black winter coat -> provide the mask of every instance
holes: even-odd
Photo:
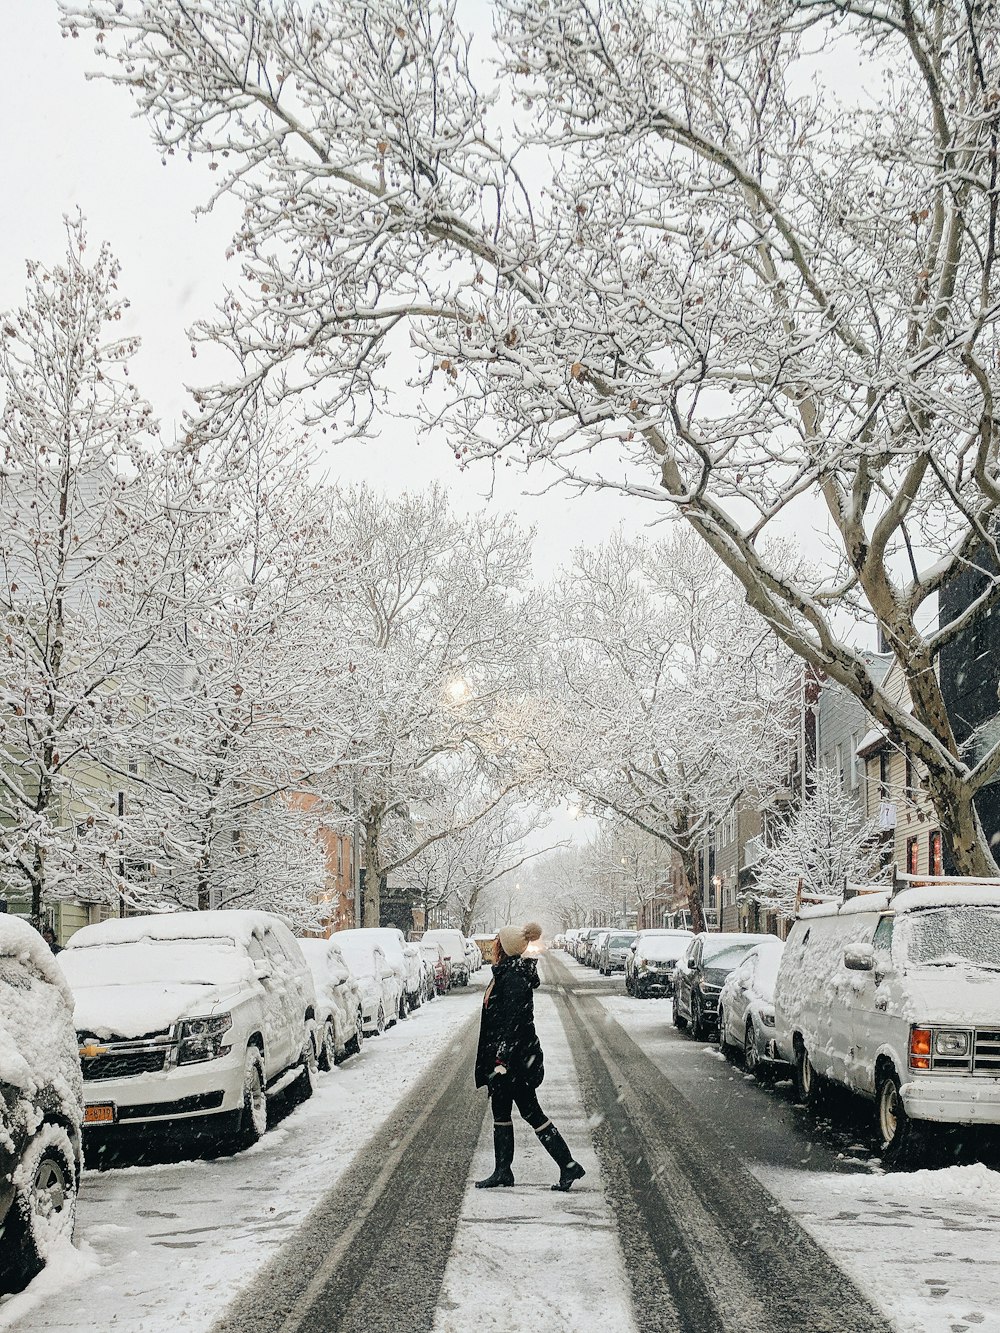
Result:
[[[537,1088],[544,1079],[543,1053],[534,1027],[533,992],[539,983],[535,960],[509,957],[493,967],[494,985],[487,1004],[483,1009],[475,1072],[476,1087],[487,1086],[498,1059],[506,1067],[510,1076],[532,1088]]]

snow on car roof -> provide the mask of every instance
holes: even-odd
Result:
[[[51,950],[42,937],[27,921],[14,915],[0,914],[0,957],[10,957],[30,962],[32,968],[60,991],[69,1006],[73,1006],[73,995]]]
[[[936,884],[923,884],[919,887],[900,890],[892,900],[892,908],[897,914],[934,907],[951,906],[972,906],[995,907],[1000,906],[1000,881],[990,880],[960,882],[952,880]]]
[[[111,920],[84,927],[72,936],[67,947],[76,948],[139,942],[144,939],[167,940],[231,939],[246,946],[254,930],[284,923],[280,917],[270,913],[253,910],[213,910],[154,914]]]

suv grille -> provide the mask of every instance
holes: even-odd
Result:
[[[975,1041],[973,1070],[977,1073],[1000,1075],[1000,1030],[977,1029],[974,1035]]]
[[[81,1065],[84,1079],[90,1081],[134,1076],[163,1070],[167,1053],[165,1049],[116,1054],[110,1054],[81,1059]]]

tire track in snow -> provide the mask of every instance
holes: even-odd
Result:
[[[604,1118],[594,1138],[629,1263],[637,1322],[658,1328],[664,1326],[664,1284],[685,1333],[814,1333],[888,1333],[890,1326],[834,1262],[743,1166],[715,1131],[709,1118],[675,1089],[595,997],[573,994],[568,967],[549,955],[546,970],[556,973],[556,991],[590,1113]]]
[[[486,1106],[471,1077],[478,1034],[478,1012],[459,1029],[447,1055],[426,1074],[341,1179],[251,1285],[247,1287],[214,1326],[213,1333],[424,1333],[431,1327]]]

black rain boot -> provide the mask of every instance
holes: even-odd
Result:
[[[504,1125],[494,1125],[495,1169],[491,1176],[475,1182],[476,1189],[489,1189],[499,1187],[512,1187],[515,1183],[511,1168],[514,1155],[514,1131],[512,1123]]]
[[[586,1174],[584,1168],[574,1160],[567,1144],[557,1129],[551,1124],[537,1132],[538,1140],[560,1168],[560,1181],[551,1187],[553,1190],[568,1191],[574,1182]]]

